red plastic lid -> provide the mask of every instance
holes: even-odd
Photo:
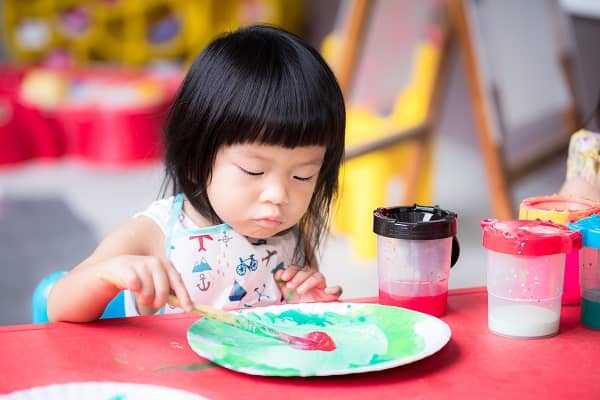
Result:
[[[563,225],[537,220],[499,220],[486,218],[481,220],[481,224],[483,231],[483,246],[487,249],[507,254],[512,254],[522,256],[540,256],[571,252],[571,250],[581,248],[582,244],[582,238],[580,233],[572,230]]]

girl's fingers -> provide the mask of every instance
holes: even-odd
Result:
[[[99,272],[97,276],[100,279],[113,285],[119,289],[122,290],[128,289],[128,285],[125,280],[119,277],[111,275],[105,272]]]
[[[282,277],[283,275],[284,270],[279,269],[273,275],[275,280],[280,283],[283,282],[285,282]]]
[[[167,270],[170,286],[175,293],[180,305],[180,307],[187,311],[192,311],[192,302],[188,292],[183,282],[183,280],[179,272],[169,263],[170,266]]]
[[[151,306],[154,302],[155,292],[153,275],[154,275],[151,271],[154,267],[151,265],[152,261],[145,265],[147,266],[142,265],[136,266],[134,269],[137,276],[141,283],[141,288],[137,291],[140,304],[147,306]]]
[[[305,276],[301,283],[296,287],[296,291],[300,294],[302,294],[314,288],[318,288],[321,289],[325,288],[326,284],[324,276],[320,272],[311,273],[309,277]]]
[[[123,259],[126,260],[119,264],[116,268],[108,269],[108,272],[103,271],[98,273],[98,277],[103,280],[112,284],[118,288],[131,290],[137,294],[139,305],[150,306],[156,309],[160,308],[168,302],[168,297],[172,289],[178,299],[181,307],[187,311],[192,311],[192,302],[181,276],[171,262],[153,257],[144,257],[132,256]]]
[[[324,293],[332,295],[336,297],[340,297],[341,296],[343,292],[343,288],[341,286],[337,285],[333,286],[324,288]]]
[[[308,279],[313,273],[312,271],[295,271],[295,273],[292,278],[287,280],[286,287],[290,289],[296,289]]]
[[[342,293],[342,289],[341,286],[334,286],[321,289],[315,289],[310,293],[313,293],[316,300],[314,301],[321,301],[325,302],[334,301],[338,301]]]
[[[168,274],[165,270],[162,265],[157,265],[152,270],[152,276],[154,291],[153,307],[157,309],[161,308],[167,301],[170,288],[170,284]]]
[[[303,272],[302,268],[296,265],[291,265],[289,266],[283,270],[279,276],[281,280],[286,282],[289,281],[296,276],[298,272]]]

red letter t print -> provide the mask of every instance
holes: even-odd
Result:
[[[190,236],[189,239],[190,240],[198,239],[199,246],[198,250],[199,252],[203,251],[207,251],[205,247],[204,246],[204,238],[206,238],[210,240],[214,240],[213,239],[210,235],[206,234],[207,235],[198,235]]]

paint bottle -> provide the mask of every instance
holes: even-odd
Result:
[[[403,307],[440,317],[445,314],[447,307],[449,269],[458,260],[459,248],[456,237],[457,215],[453,212],[436,207],[414,205],[401,207],[379,208],[374,211],[373,231],[377,236],[377,256],[379,291],[379,304]]]
[[[523,200],[520,205],[519,219],[525,219],[530,220],[539,219],[565,225],[578,221],[580,219],[591,215],[600,213],[600,202],[579,197],[558,195],[550,195],[548,196],[542,196],[530,197]],[[574,305],[579,304],[580,300],[579,270],[580,260],[580,251],[576,249],[566,255],[565,264],[565,273],[562,300],[562,304],[567,305]]]
[[[600,215],[594,215],[579,220],[575,223],[568,225],[571,229],[579,231],[582,235],[583,241],[583,246],[581,250],[580,263],[581,308],[581,321],[584,326],[594,329],[600,329],[600,264],[598,258],[600,254]]]
[[[552,336],[558,333],[559,327],[564,274],[565,256],[573,250],[581,248],[581,234],[562,225],[540,220],[507,220],[483,219],[481,223],[483,234],[483,245],[487,250],[488,329],[494,333],[505,336],[521,338],[531,338]]]

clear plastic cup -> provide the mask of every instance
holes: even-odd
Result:
[[[407,308],[436,316],[444,316],[447,307],[449,269],[457,261],[459,252],[458,242],[455,237],[456,233],[456,214],[439,208],[414,205],[405,207],[380,208],[374,211],[374,231],[377,235],[377,256],[379,291],[379,303]]]
[[[523,200],[520,205],[519,218],[530,220],[538,219],[564,225],[574,222],[580,219],[591,215],[600,213],[600,203],[592,200],[574,196],[550,195],[546,196],[540,196],[530,197]],[[565,273],[563,285],[562,304],[569,305],[579,304],[580,300],[580,281],[579,276],[580,254],[578,249],[576,249],[566,255],[565,262]]]
[[[571,229],[579,231],[582,235],[583,239],[583,247],[580,253],[580,276],[581,298],[581,323],[585,326],[594,329],[600,329],[600,265],[599,261],[600,251],[600,215],[595,215],[581,219],[569,226]]]
[[[538,220],[506,220],[484,219],[481,223],[483,230],[483,245],[487,251],[488,328],[494,333],[505,336],[521,338],[531,338],[552,336],[558,333],[559,328],[564,271],[565,254],[581,247],[581,234],[570,230],[566,226]]]

